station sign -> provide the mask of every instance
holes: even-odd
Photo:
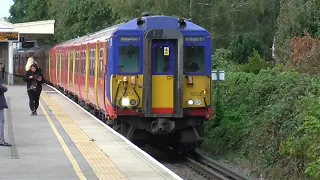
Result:
[[[0,41],[19,41],[19,33],[17,32],[0,32]]]
[[[139,42],[140,41],[140,37],[138,36],[121,36],[120,38],[120,42]]]

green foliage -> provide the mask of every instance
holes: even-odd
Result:
[[[234,38],[231,42],[228,48],[231,53],[230,59],[233,61],[241,64],[249,62],[248,61],[248,57],[252,56],[254,48],[255,50],[261,51],[260,43],[250,34],[245,34],[247,35],[240,34],[242,35],[238,35],[235,39]]]
[[[218,69],[223,70],[228,72],[233,71],[231,72],[240,71],[240,66],[236,63],[235,63],[229,59],[231,54],[231,52],[227,49],[217,49],[214,53],[212,59],[212,69]]]
[[[270,65],[270,64],[265,61],[265,60],[261,58],[257,50],[254,50],[253,55],[254,56],[249,57],[248,64],[246,64],[243,66],[243,70],[244,72],[257,74],[259,73],[261,69],[266,69],[271,66]]]
[[[221,91],[223,93],[220,105],[222,119],[218,128],[213,120],[207,123],[206,130],[206,139],[204,144],[204,148],[212,153],[216,156],[225,157],[231,156],[234,160],[234,156],[247,159],[252,163],[252,169],[259,173],[263,174],[265,178],[276,179],[298,179],[302,177],[305,169],[310,177],[319,177],[315,172],[319,166],[319,151],[311,151],[318,148],[319,144],[319,140],[320,114],[320,106],[318,101],[320,82],[320,78],[305,75],[303,76],[293,71],[282,71],[280,66],[275,68],[267,70],[261,70],[258,75],[242,72],[228,72],[226,75],[226,81],[222,84]],[[300,142],[307,147],[306,151],[302,150]]]
[[[316,0],[291,0],[289,1],[281,1],[281,6],[280,13],[277,19],[276,44],[276,49],[279,62],[285,62],[289,61],[292,54],[290,50],[289,43],[290,39],[294,37],[299,37],[303,36],[306,31],[313,37],[319,37],[320,33],[320,10],[319,12],[320,6],[320,1]]]

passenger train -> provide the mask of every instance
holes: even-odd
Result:
[[[67,96],[72,99],[127,138],[133,141],[142,143],[151,142],[175,146],[175,145],[193,147],[201,144],[203,140],[204,124],[212,116],[211,99],[212,39],[210,33],[203,28],[191,22],[175,17],[144,14],[140,17],[96,32],[61,43],[51,47],[46,46],[27,49],[17,49],[14,53],[14,74],[22,77],[25,73],[25,67],[28,57],[33,56],[45,75],[46,82],[61,90]]]

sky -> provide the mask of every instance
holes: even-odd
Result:
[[[10,15],[9,10],[11,6],[12,4],[13,6],[13,0],[0,0],[1,1],[0,12],[0,19],[2,19],[4,17],[8,17]]]

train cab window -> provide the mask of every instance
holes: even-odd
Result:
[[[119,61],[119,70],[120,72],[133,73],[139,72],[140,68],[140,47],[138,46],[134,46],[128,45],[130,46],[120,46]]]
[[[203,72],[204,70],[205,65],[204,62],[204,47],[202,46],[185,46],[184,51],[184,73],[189,72]]]
[[[103,75],[103,63],[104,53],[103,55],[104,51],[105,50],[101,49],[99,55],[99,67],[98,65],[99,71],[98,70],[99,74],[99,78],[102,79]]]
[[[82,61],[81,66],[82,64],[81,69],[81,74],[85,75],[86,71],[86,52],[84,51],[82,51],[82,55],[81,60]]]

